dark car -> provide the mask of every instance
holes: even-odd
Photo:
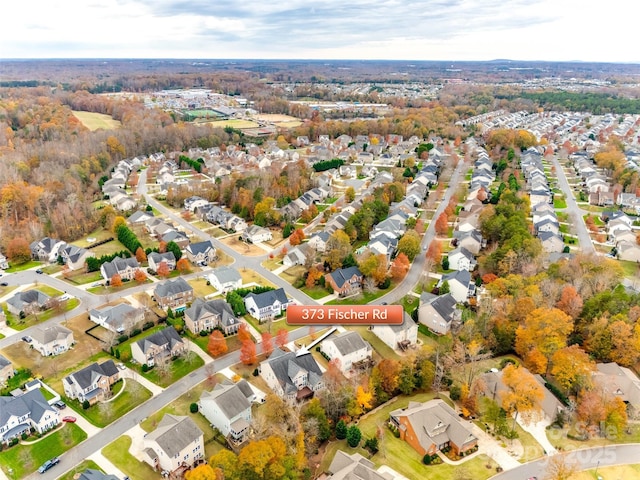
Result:
[[[42,474],[49,470],[51,468],[59,463],[59,458],[55,457],[51,459],[46,461],[43,465],[39,467],[38,472]]]
[[[54,402],[54,406],[61,410],[62,409],[66,408],[66,404],[62,401],[59,400],[59,401]]]
[[[8,285],[8,283],[6,282],[0,282],[0,286],[5,287],[9,286]]]
[[[33,342],[32,341],[32,339],[28,336],[24,336],[21,338],[24,342],[29,343]]]
[[[43,274],[43,270],[41,269],[37,269],[36,272],[38,274]]]

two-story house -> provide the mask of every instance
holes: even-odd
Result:
[[[8,443],[11,439],[20,437],[22,433],[27,432],[32,428],[39,433],[43,433],[53,428],[60,423],[60,418],[56,409],[48,404],[40,389],[34,389],[16,396],[4,396],[0,397],[0,443]]]
[[[154,366],[157,362],[169,357],[174,357],[184,354],[187,350],[187,346],[173,326],[171,326],[156,332],[146,337],[131,344],[132,358],[141,365],[147,364],[150,367]]]
[[[10,312],[16,315],[20,315],[20,312],[27,314],[32,311],[45,310],[49,305],[51,298],[46,294],[36,289],[18,292],[7,300],[7,307]]]
[[[225,266],[214,269],[210,272],[207,277],[212,286],[219,292],[228,292],[242,287],[243,282],[239,271],[232,267]]]
[[[371,345],[362,338],[359,333],[352,331],[346,331],[339,334],[330,336],[321,343],[321,350],[332,360],[337,359],[340,370],[345,374],[355,367],[359,364],[364,364],[371,360],[373,351]]]
[[[174,280],[170,280],[157,284],[154,291],[154,297],[159,306],[164,309],[170,308],[176,311],[184,310],[194,299],[194,289],[188,282],[181,277]]]
[[[8,379],[12,377],[14,373],[14,369],[12,363],[8,359],[1,355],[0,356],[0,385],[4,384]]]
[[[208,332],[216,328],[221,328],[225,335],[229,335],[237,333],[240,325],[240,321],[236,317],[231,306],[226,301],[219,299],[207,301],[199,298],[194,301],[191,307],[185,310],[184,320],[186,328],[193,333],[198,334],[203,331]]]
[[[77,399],[81,402],[88,401],[93,404],[108,397],[112,386],[119,378],[119,370],[111,359],[100,364],[94,363],[63,378],[63,387],[66,397],[73,399]]]
[[[242,443],[246,439],[249,432],[252,419],[251,403],[245,394],[238,385],[228,380],[226,380],[215,386],[214,390],[209,392],[203,391],[198,403],[199,407],[199,412],[208,420],[211,425],[217,429],[227,438],[231,441],[237,444]]]
[[[143,440],[144,454],[142,459],[150,465],[155,470],[163,470],[180,476],[171,478],[182,478],[182,474],[192,466],[198,460],[205,457],[203,432],[190,417],[165,414],[156,429],[145,435]]]
[[[358,267],[355,266],[351,267],[338,269],[325,276],[326,281],[332,288],[335,293],[342,297],[360,292],[362,288],[363,276]]]
[[[263,227],[256,225],[252,225],[244,230],[241,236],[243,240],[252,243],[256,243],[268,241],[272,240],[272,235],[271,231]]]
[[[189,244],[185,249],[186,257],[194,264],[203,266],[213,262],[217,259],[217,253],[216,249],[211,241],[207,239],[207,241],[198,242]]]
[[[444,335],[450,331],[453,323],[461,319],[461,312],[456,309],[457,303],[454,297],[449,293],[439,296],[423,293],[420,299],[420,305],[418,311],[418,321],[437,334]]]
[[[34,329],[31,334],[33,348],[39,352],[44,356],[57,355],[66,352],[75,343],[72,331],[63,326],[54,324],[50,326],[39,326]]]
[[[30,244],[30,248],[32,257],[37,260],[44,261],[52,263],[57,261],[60,251],[66,244],[66,243],[60,240],[49,238],[51,237],[45,237],[39,241],[35,241]]]
[[[394,350],[405,350],[416,345],[417,343],[418,326],[409,315],[405,312],[402,324],[396,325],[375,324],[371,326],[371,331],[387,345]]]
[[[314,393],[324,388],[323,375],[320,368],[310,352],[306,351],[296,352],[285,352],[277,347],[269,358],[260,363],[259,371],[260,375],[277,395],[289,402],[300,401],[313,397]]]
[[[161,264],[165,263],[169,272],[175,270],[176,266],[176,260],[174,252],[170,251],[169,252],[161,253],[153,252],[148,255],[147,258],[149,269],[157,273]]]
[[[110,282],[114,275],[118,274],[122,280],[130,280],[134,279],[136,273],[140,266],[136,258],[133,257],[129,258],[125,258],[116,257],[112,261],[103,263],[100,269],[103,279]]]
[[[274,318],[282,314],[287,308],[290,303],[283,288],[277,289],[257,294],[250,293],[244,297],[244,302],[247,312],[261,323]]]
[[[122,333],[126,330],[135,328],[135,326],[144,322],[145,311],[141,308],[136,308],[126,303],[122,303],[112,306],[109,305],[99,308],[89,310],[89,319],[95,323],[115,333]]]
[[[71,270],[76,270],[84,268],[88,257],[95,257],[95,253],[93,251],[73,245],[67,244],[60,251],[60,256],[67,267]]]

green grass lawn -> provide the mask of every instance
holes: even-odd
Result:
[[[365,326],[353,326],[348,329],[358,332],[362,338],[366,341],[370,343],[374,350],[383,358],[389,358],[399,360],[400,356],[391,348],[387,345],[378,337]]]
[[[566,427],[563,429],[555,429],[551,428],[547,429],[547,437],[553,446],[559,449],[566,451],[608,445],[634,443],[640,443],[640,424],[629,424],[629,435],[625,432],[614,438],[595,437],[584,441],[568,439],[567,434],[570,430]]]
[[[139,383],[131,379],[123,379],[126,384],[124,388],[112,401],[96,404],[85,410],[77,400],[65,399],[68,404],[73,407],[75,411],[84,417],[93,424],[99,427],[104,427],[108,425],[147,400],[153,396],[151,392]]]
[[[301,290],[306,294],[313,299],[317,300],[329,295],[329,291],[325,288],[318,285],[311,288],[303,287]]]
[[[104,472],[94,461],[88,460],[83,461],[83,462],[76,466],[66,473],[58,478],[58,480],[75,480],[76,476],[77,475],[83,472],[87,469],[92,469]]]
[[[342,299],[336,299],[326,303],[328,305],[364,305],[374,301],[378,298],[384,295],[390,291],[393,287],[393,284],[389,289],[385,290],[377,290],[377,289],[373,292],[363,292],[357,295]]]
[[[141,372],[141,375],[154,383],[163,387],[167,387],[179,379],[204,365],[203,359],[197,355],[192,355],[190,359],[186,357],[180,357],[171,361],[171,365],[168,374],[164,375],[159,368],[154,368],[146,372]]]
[[[77,285],[83,285],[89,283],[103,282],[104,280],[99,270],[95,272],[80,273],[69,276],[66,278],[62,277],[66,282]]]
[[[406,407],[410,401],[423,402],[435,398],[434,392],[427,392],[409,396],[399,396],[395,401],[389,402],[373,413],[368,414],[361,418],[358,424],[363,436],[363,441],[375,435],[379,428],[384,433],[380,445],[380,451],[369,459],[377,466],[385,464],[392,468],[409,479],[423,478],[448,480],[454,477],[454,471],[465,470],[468,478],[479,479],[486,479],[494,474],[496,465],[486,455],[479,455],[458,466],[444,464],[432,466],[425,466],[420,455],[405,442],[395,437],[386,426],[390,411]],[[368,452],[362,449],[353,449],[348,447],[345,440],[331,442],[328,446],[321,464],[321,470],[326,472],[336,451],[340,449],[350,453],[357,452],[368,458]],[[485,467],[490,464],[490,468]]]
[[[45,436],[34,444],[26,445],[19,444],[4,451],[0,452],[0,465],[7,476],[11,479],[20,479],[35,471],[41,465],[47,460],[55,456],[58,456],[86,439],[87,435],[80,427],[72,423],[65,423],[54,432]]]
[[[159,472],[155,472],[149,465],[139,460],[128,452],[132,442],[131,437],[124,435],[102,449],[102,454],[120,470],[133,480],[143,480],[160,479],[162,478]]]
[[[42,262],[38,261],[29,261],[23,264],[15,265],[10,262],[10,266],[9,267],[6,271],[7,273],[11,273],[15,272],[22,271],[40,266],[42,265]]]
[[[34,325],[44,322],[57,315],[66,311],[71,311],[79,305],[80,299],[74,298],[64,302],[64,306],[61,310],[51,309],[41,312],[36,315],[32,314],[28,315],[24,318],[22,318],[9,312],[6,308],[6,304],[2,304],[1,306],[5,312],[7,323],[13,329],[21,331]],[[62,293],[50,287],[46,287],[47,290],[59,292],[58,294],[62,294]],[[36,289],[42,291],[44,289],[42,285]]]
[[[565,197],[554,197],[554,199],[553,204],[555,209],[562,209],[567,208],[567,204],[565,199],[563,198]]]

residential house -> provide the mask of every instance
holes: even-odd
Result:
[[[137,325],[142,325],[145,317],[145,311],[141,308],[136,308],[126,303],[120,303],[113,306],[108,305],[100,308],[91,309],[89,312],[89,319],[99,325],[115,333],[121,334],[128,330],[132,330]]]
[[[364,457],[358,453],[351,454],[351,455],[338,449],[328,469],[330,475],[327,480],[394,480],[395,476],[387,472],[384,473],[376,471],[374,463]]]
[[[190,212],[194,212],[197,208],[207,204],[209,202],[203,198],[198,196],[192,196],[184,199],[184,208]]]
[[[341,371],[345,374],[359,365],[366,365],[371,361],[373,351],[371,345],[362,338],[359,333],[352,331],[345,331],[345,332],[330,336],[321,342],[321,351],[325,353],[331,360],[338,360],[338,364]]]
[[[461,321],[461,313],[456,307],[457,303],[454,297],[449,293],[444,295],[438,296],[426,293],[422,294],[420,300],[420,304],[418,312],[418,321],[437,334],[444,335],[450,332],[453,323]]]
[[[24,432],[28,433],[32,428],[39,433],[44,433],[58,425],[61,421],[57,410],[48,403],[40,389],[34,389],[15,396],[0,396],[0,443],[7,443],[14,438],[19,438]]]
[[[194,291],[190,284],[181,277],[171,280],[167,280],[161,283],[157,284],[154,290],[154,298],[159,306],[165,310],[169,308],[173,309],[175,311],[183,311],[194,299]]]
[[[617,245],[617,255],[618,259],[623,260],[636,262],[640,262],[640,245],[637,244],[636,241],[620,241]]]
[[[54,324],[50,326],[41,325],[36,327],[31,334],[33,348],[41,353],[42,356],[57,355],[68,351],[75,342],[72,331],[63,326]]]
[[[408,443],[422,457],[427,454],[434,455],[443,449],[449,447],[457,454],[463,454],[472,450],[477,446],[478,440],[473,434],[467,425],[463,423],[454,410],[442,399],[434,399],[424,403],[410,402],[406,408],[391,411],[389,422],[400,432],[400,438]]]
[[[14,369],[12,363],[8,359],[1,355],[0,356],[0,385],[4,384],[8,379],[12,377],[14,373]]]
[[[30,248],[32,257],[37,260],[53,263],[57,261],[59,255],[60,249],[64,247],[66,243],[62,241],[48,237],[45,237],[39,241],[35,241],[30,244]]]
[[[342,297],[357,293],[361,290],[364,277],[356,265],[352,267],[338,269],[325,276],[325,279],[335,293]]]
[[[154,217],[154,213],[151,211],[136,211],[131,215],[127,218],[127,222],[132,225],[143,224],[149,220]]]
[[[281,288],[257,294],[250,293],[244,297],[244,302],[247,312],[261,323],[279,316],[286,310],[290,302],[283,288]]]
[[[483,245],[483,239],[481,233],[477,230],[473,230],[468,232],[463,232],[455,231],[454,236],[455,242],[457,247],[464,247],[473,254],[476,255],[479,253]]]
[[[240,325],[240,321],[236,317],[231,306],[226,301],[219,299],[206,301],[198,297],[191,306],[185,310],[185,327],[194,334],[198,334],[203,331],[208,332],[216,328],[220,328],[226,336],[237,333]]]
[[[9,268],[9,264],[7,259],[6,256],[1,253],[0,254],[0,270],[5,270]]]
[[[215,289],[223,293],[241,288],[243,283],[240,273],[237,269],[228,266],[224,266],[212,270],[207,276],[208,280]]]
[[[140,264],[135,257],[125,258],[116,257],[112,261],[103,263],[100,269],[102,277],[107,281],[110,282],[114,275],[119,275],[122,280],[130,280],[134,279],[136,272],[140,268]]]
[[[312,234],[307,243],[308,246],[315,249],[318,253],[323,253],[326,251],[327,243],[330,237],[330,233],[326,231],[323,231]]]
[[[300,401],[313,397],[314,393],[324,388],[323,375],[320,368],[310,352],[303,350],[296,352],[285,352],[277,347],[269,358],[260,363],[259,371],[261,376],[275,393],[286,401]]]
[[[187,246],[185,250],[186,257],[195,265],[207,265],[213,262],[217,259],[217,252],[211,240],[201,241],[203,242],[192,243]]]
[[[475,256],[468,250],[464,247],[458,247],[448,253],[449,269],[461,271],[460,270],[474,271],[476,264]]]
[[[143,460],[156,470],[162,470],[172,473],[181,474],[205,456],[203,432],[189,416],[177,416],[166,413],[155,429],[144,436],[143,441],[144,453]]]
[[[592,375],[592,380],[595,385],[602,390],[607,398],[620,398],[627,404],[629,412],[637,414],[640,410],[640,380],[636,374],[628,368],[621,366],[614,362],[608,363],[600,363],[596,364],[596,370]]]
[[[67,267],[71,270],[77,270],[85,267],[87,258],[91,257],[95,257],[95,253],[89,250],[72,245],[66,244],[60,251],[60,256]]]
[[[199,411],[209,422],[212,426],[220,431],[224,437],[237,444],[243,443],[249,434],[252,418],[251,403],[245,394],[237,384],[227,380],[216,385],[213,391],[203,391],[198,402]]]
[[[253,225],[244,230],[241,236],[242,240],[246,241],[250,243],[256,243],[268,241],[272,240],[272,233],[267,229],[263,227],[257,225]]]
[[[158,272],[161,264],[165,263],[169,272],[175,270],[176,266],[176,260],[175,255],[173,251],[169,251],[164,253],[151,252],[147,257],[148,265],[150,270],[154,272]]]
[[[185,249],[189,244],[189,238],[184,232],[171,229],[159,237],[159,241],[167,244],[173,242],[178,245],[181,250]]]
[[[141,365],[147,364],[150,368],[158,362],[171,357],[179,356],[187,351],[187,346],[183,341],[173,326],[169,326],[146,337],[131,344],[132,358]]]
[[[561,236],[552,232],[543,231],[538,233],[538,237],[542,244],[543,249],[547,252],[554,253],[559,253],[563,251],[565,246],[563,240]]]
[[[453,297],[459,304],[467,301],[469,297],[473,295],[475,291],[475,285],[471,281],[471,276],[468,270],[462,270],[454,272],[443,275],[436,286],[440,289],[446,281],[449,285],[449,291]]]
[[[33,290],[29,290],[18,292],[7,300],[7,307],[10,312],[16,315],[20,315],[20,311],[26,314],[47,309],[51,301],[51,297],[44,293],[34,289]]]
[[[401,325],[389,325],[375,324],[371,326],[371,331],[388,346],[395,350],[405,350],[414,347],[417,343],[418,326],[409,315],[405,312],[403,322]]]
[[[106,474],[98,470],[90,469],[85,469],[76,480],[119,480],[119,478],[114,475],[110,474]]]
[[[306,261],[306,256],[301,247],[294,247],[284,256],[283,261],[283,266],[290,267],[298,265],[304,265]]]
[[[68,398],[75,399],[82,403],[87,400],[91,405],[110,397],[111,388],[114,383],[119,380],[119,370],[111,359],[100,364],[94,363],[63,378],[63,386],[65,394]]]

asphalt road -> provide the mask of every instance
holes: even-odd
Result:
[[[579,470],[586,470],[610,466],[626,464],[637,464],[640,460],[640,444],[624,444],[590,448],[570,451],[565,454],[567,464],[575,464]],[[540,480],[547,478],[551,478],[548,468],[551,457],[544,457],[544,458],[524,464],[521,466],[504,472],[492,477],[492,480],[525,480],[535,477]]]
[[[581,250],[585,253],[596,253],[595,248],[582,217],[585,212],[579,208],[575,200],[574,193],[569,184],[563,169],[557,157],[553,156],[552,162],[555,168],[558,184],[564,195],[566,200],[567,206],[565,210],[569,215],[569,219],[574,225]]]

